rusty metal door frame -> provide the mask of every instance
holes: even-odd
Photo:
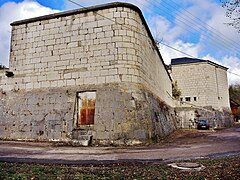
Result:
[[[94,125],[95,108],[96,96],[96,90],[91,90],[89,91],[80,91],[76,93],[76,97],[77,115],[76,124],[76,128],[85,129],[92,129]],[[89,103],[89,97],[91,101]],[[92,101],[94,102],[91,102]],[[83,104],[84,103],[86,104]]]

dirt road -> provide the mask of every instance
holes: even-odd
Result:
[[[162,143],[147,146],[127,147],[81,147],[59,146],[53,146],[52,144],[44,143],[32,143],[9,141],[0,141],[0,162],[28,162],[43,163],[66,164],[77,164],[100,163],[123,162],[133,161],[136,162],[148,161],[146,162],[165,161],[170,161],[203,158],[215,156],[223,156],[240,154],[240,124],[237,124],[233,127],[228,129],[203,131],[193,130],[179,130],[161,142]]]

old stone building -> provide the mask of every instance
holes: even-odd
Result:
[[[5,74],[1,73],[0,82],[0,138],[7,139],[21,139],[47,141],[52,140],[60,141],[79,140],[93,138],[93,143],[131,144],[149,141],[168,135],[175,129],[173,111],[171,79],[168,73],[152,36],[141,12],[136,6],[124,3],[112,3],[103,5],[86,8],[39,17],[15,22],[12,23],[12,34],[9,71]]]
[[[226,126],[231,125],[232,121],[231,113],[230,109],[229,96],[227,74],[227,68],[213,62],[207,60],[188,58],[177,58],[171,60],[171,74],[174,81],[176,80],[181,91],[181,95],[179,99],[176,103],[176,110],[181,118],[181,119],[178,123],[178,127],[189,128],[195,128],[196,122],[198,120],[205,119],[209,120],[212,127]]]

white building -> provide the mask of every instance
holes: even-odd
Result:
[[[176,108],[182,119],[180,126],[185,128],[195,127],[195,121],[199,119],[207,119],[211,122],[212,126],[224,126],[229,124],[228,120],[230,109],[229,96],[227,74],[227,70],[228,68],[207,60],[188,58],[177,58],[171,60],[171,74],[174,81],[177,81],[178,86],[181,91],[181,95],[179,100],[176,104],[177,108]]]

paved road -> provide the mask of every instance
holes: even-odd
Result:
[[[59,146],[53,146],[52,144],[44,143],[32,143],[9,141],[0,141],[0,162],[28,162],[43,163],[66,164],[80,164],[101,163],[124,162],[132,161],[137,162],[153,162],[160,161],[158,162],[203,158],[214,156],[240,155],[240,123],[231,128],[214,131],[213,130],[205,131],[199,131],[195,130],[191,131],[183,131],[175,133],[161,143],[147,146],[127,147],[81,147]]]

